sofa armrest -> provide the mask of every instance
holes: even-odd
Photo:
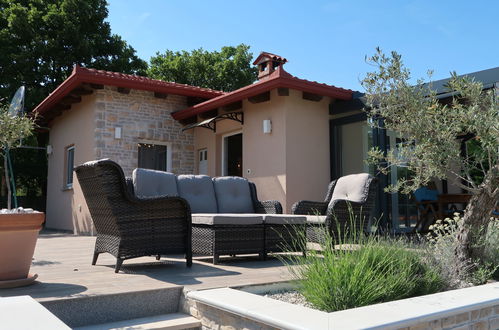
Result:
[[[296,202],[292,207],[292,214],[307,215],[326,215],[327,205],[328,207],[328,202],[319,202],[315,201],[301,200],[303,201]]]
[[[280,202],[273,200],[269,200],[267,201],[258,201],[254,202],[255,213],[266,214],[282,214],[283,212]]]
[[[250,189],[250,192],[253,203],[254,208],[256,213],[265,214],[282,214],[283,212],[282,207],[279,201],[272,200],[264,201],[259,201],[256,189],[256,185],[252,182],[248,181]]]

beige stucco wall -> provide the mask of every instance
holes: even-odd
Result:
[[[223,136],[240,131],[243,133],[243,176],[254,182],[257,186],[259,198],[263,200],[272,199],[280,201],[285,211],[290,213],[293,202],[303,199],[309,199],[322,200],[330,178],[329,157],[329,132],[328,109],[329,99],[325,98],[319,102],[304,100],[300,91],[290,90],[289,96],[279,96],[276,90],[272,90],[270,101],[255,104],[243,99],[244,125],[228,120],[217,122],[217,133],[204,128],[196,128],[194,142],[196,150],[208,148],[208,174],[212,176],[218,176],[222,174],[222,150]],[[263,134],[263,121],[267,119],[271,120],[272,126],[271,134]],[[196,162],[200,161],[196,152]]]
[[[287,200],[286,197],[287,190],[286,155],[286,100],[290,96],[279,96],[276,90],[271,90],[271,101],[253,104],[246,100],[243,103],[244,107],[245,119],[243,130],[243,170],[244,176],[255,183],[257,187],[258,196],[260,200],[279,200],[285,209]],[[263,120],[271,120],[272,132],[269,134],[263,134]]]
[[[321,101],[315,102],[303,99],[300,91],[290,90],[290,97],[286,99],[286,164],[287,184],[286,209],[289,213],[293,203],[302,199],[319,201],[324,199],[328,183],[330,182],[330,162],[329,107],[331,100],[324,96]]]
[[[93,106],[97,98],[96,93],[82,98],[82,102],[73,105],[70,111],[66,111],[51,123],[49,142],[53,151],[48,157],[47,203],[46,214],[46,227],[77,232],[91,232],[91,222],[87,208],[75,175],[73,179],[73,189],[64,188],[65,172],[65,156],[66,146],[75,145],[74,160],[75,165],[95,158],[94,149],[95,145],[94,136],[95,123],[94,118],[95,111]]]

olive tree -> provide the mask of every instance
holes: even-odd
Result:
[[[8,192],[7,207],[11,209],[11,196],[12,194],[10,186],[10,181],[8,167],[9,169],[7,154],[11,148],[14,148],[22,139],[32,135],[34,123],[32,118],[26,117],[25,115],[19,116],[10,115],[7,107],[0,104],[0,146],[1,154],[4,159],[4,168],[5,180]]]
[[[370,150],[370,160],[377,163],[379,170],[385,173],[395,166],[406,166],[412,174],[410,178],[402,179],[388,190],[408,193],[436,178],[449,180],[455,185],[472,194],[471,198],[465,210],[458,238],[459,243],[455,251],[456,259],[464,263],[479,256],[479,250],[476,244],[486,230],[499,198],[499,112],[497,91],[493,89],[485,90],[481,83],[467,77],[460,77],[453,72],[447,86],[452,97],[446,102],[441,102],[431,84],[418,80],[415,85],[410,83],[410,72],[403,64],[400,55],[394,52],[387,56],[378,48],[375,54],[366,61],[376,67],[375,71],[367,74],[362,83],[366,91],[367,102],[370,109],[368,113],[371,118],[383,118],[385,128],[399,133],[405,142],[385,153],[378,149]]]

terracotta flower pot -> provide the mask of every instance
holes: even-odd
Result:
[[[35,212],[31,213],[0,214],[0,281],[5,281],[23,279],[27,279],[38,235],[44,221],[45,217],[44,213],[40,212]]]

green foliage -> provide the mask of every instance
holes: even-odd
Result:
[[[488,225],[488,228],[484,228],[485,233],[481,235],[481,239],[477,243],[479,246],[479,250],[481,253],[474,261],[478,266],[474,275],[474,283],[483,284],[491,279],[499,280],[499,219],[491,219]]]
[[[437,292],[444,287],[444,282],[437,271],[424,262],[417,250],[412,249],[402,240],[351,233],[340,234],[340,239],[336,240],[325,232],[325,241],[320,252],[314,251],[308,251],[307,256],[291,255],[288,265],[291,272],[298,281],[298,289],[313,306],[321,310],[329,312],[363,306]],[[340,245],[334,247],[335,243]]]
[[[31,135],[32,133],[34,123],[32,119],[25,116],[17,117],[18,116],[13,116],[8,113],[8,108],[4,106],[0,106],[0,148],[13,148],[19,143],[20,139],[25,138]]]
[[[158,79],[208,88],[225,91],[231,91],[245,86],[254,82],[257,76],[257,68],[251,65],[252,55],[249,51],[249,46],[241,44],[235,47],[230,46],[222,47],[221,51],[217,51],[209,52],[201,48],[190,52],[186,51],[179,52],[175,52],[168,50],[163,54],[157,53],[157,56],[151,58],[148,76]]]
[[[3,163],[0,167],[2,170],[2,174],[5,173],[5,180],[1,180],[8,184],[9,180],[9,175],[6,164],[8,159],[5,154],[6,150],[14,148],[19,144],[21,139],[31,136],[33,131],[34,125],[33,119],[25,116],[13,116],[8,113],[8,107],[0,105],[0,150],[2,151],[1,155],[3,158]],[[10,199],[10,193],[7,202],[7,207],[11,208]],[[6,186],[9,193],[10,191],[10,186]]]
[[[456,257],[455,251],[456,247],[459,243],[456,237],[462,224],[463,220],[457,212],[454,217],[436,221],[434,225],[430,226],[430,231],[426,236],[425,253],[427,262],[434,266],[445,280],[449,289],[458,288],[474,285],[483,284],[493,278],[497,280],[499,275],[499,220],[491,220],[485,234],[481,235],[481,239],[473,246],[482,253],[470,262],[463,261]]]
[[[96,68],[127,73],[144,73],[148,64],[137,57],[134,49],[118,36],[112,34],[109,23],[105,21],[108,14],[106,0],[0,0],[0,61],[0,98],[9,99],[20,85],[26,85],[26,106],[29,111],[44,98],[69,75],[75,64]]]
[[[408,143],[399,144],[385,155],[379,150],[371,150],[370,161],[380,165],[379,169],[385,173],[393,166],[406,166],[414,174],[410,180],[401,180],[392,188],[407,193],[427,184],[432,178],[451,179],[453,183],[470,192],[476,193],[481,189],[479,177],[483,178],[489,175],[489,182],[494,183],[499,175],[499,120],[499,101],[492,91],[483,91],[482,84],[465,77],[459,77],[453,72],[447,88],[455,94],[449,103],[440,102],[437,98],[432,84],[425,84],[420,79],[415,86],[409,83],[410,71],[404,67],[400,55],[393,51],[389,57],[378,48],[376,54],[367,60],[376,67],[377,71],[368,73],[363,81],[370,110],[368,116],[384,118],[386,128],[398,132]],[[475,150],[480,150],[470,155],[461,154],[460,144],[463,139],[471,139]]]

